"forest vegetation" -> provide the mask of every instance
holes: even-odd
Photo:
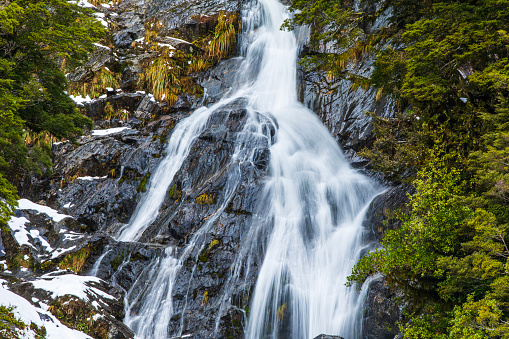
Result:
[[[412,185],[416,189],[405,209],[391,212],[401,221],[401,227],[385,232],[382,247],[366,254],[355,267],[348,281],[361,284],[375,274],[382,274],[392,287],[404,291],[403,306],[407,316],[400,326],[406,338],[509,338],[509,250],[508,245],[509,203],[509,0],[479,0],[457,1],[361,0],[359,10],[353,1],[296,0],[291,4],[296,16],[284,25],[288,28],[308,23],[312,29],[311,40],[312,52],[305,57],[303,63],[308,68],[320,69],[333,79],[346,79],[352,81],[352,89],[373,87],[377,88],[377,100],[387,95],[396,102],[396,112],[391,119],[373,116],[375,140],[372,146],[363,150],[360,154],[370,160],[372,168],[396,184],[402,182]],[[355,63],[368,62],[374,58],[371,76],[363,77],[355,73]],[[385,21],[381,28],[372,28],[376,19]]]
[[[29,173],[37,175],[47,174],[51,169],[50,151],[47,138],[65,138],[72,139],[82,134],[82,129],[91,126],[91,120],[80,113],[65,91],[68,85],[65,74],[83,63],[93,49],[93,43],[99,40],[105,33],[103,26],[91,15],[91,11],[83,8],[71,2],[59,0],[17,0],[0,3],[0,222],[7,222],[16,204],[17,196],[16,188],[9,182]]]

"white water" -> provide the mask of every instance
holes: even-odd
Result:
[[[251,302],[246,334],[248,339],[269,338],[307,339],[322,334],[341,335],[349,339],[359,338],[361,334],[361,311],[363,299],[354,289],[345,287],[346,278],[362,249],[362,222],[367,205],[377,192],[372,183],[349,166],[336,142],[314,114],[297,102],[296,63],[298,48],[294,34],[278,29],[288,16],[284,6],[274,0],[259,0],[243,12],[244,43],[241,47],[245,56],[239,75],[244,84],[235,94],[208,108],[201,108],[177,125],[168,145],[166,157],[150,179],[150,186],[128,225],[119,231],[117,239],[123,241],[136,241],[156,218],[171,181],[188,155],[194,141],[206,127],[209,118],[216,109],[240,97],[248,98],[250,117],[237,142],[237,148],[232,158],[233,165],[249,159],[250,154],[243,154],[242,144],[248,142],[264,142],[257,139],[262,127],[254,112],[258,111],[272,119],[277,129],[275,141],[271,146],[270,175],[266,183],[256,218],[260,220],[250,232],[261,234],[262,244],[246,241],[236,268],[262,246],[264,256]],[[126,297],[126,324],[136,332],[136,338],[168,338],[168,324],[173,312],[171,294],[174,281],[182,261],[194,246],[200,246],[199,239],[216,220],[212,217],[194,236],[180,255],[170,249],[146,269]],[[240,182],[235,170],[229,179],[219,210],[223,210]]]

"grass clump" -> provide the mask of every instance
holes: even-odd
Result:
[[[201,205],[210,204],[215,204],[216,200],[214,196],[212,194],[208,194],[204,193],[204,194],[199,195],[195,200],[196,203]]]
[[[231,56],[236,42],[236,30],[235,26],[238,21],[238,16],[236,13],[232,13],[220,12],[218,18],[218,23],[215,28],[212,40],[210,42],[208,49],[208,53],[210,57],[221,59]]]
[[[144,175],[141,180],[137,190],[138,192],[142,192],[142,193],[146,191],[146,185],[150,177],[150,173],[148,173]]]
[[[89,247],[85,247],[74,253],[70,253],[65,256],[63,260],[59,263],[58,267],[61,269],[69,269],[76,273],[81,272],[90,254],[91,249]]]
[[[177,185],[173,185],[170,190],[169,195],[171,199],[176,200],[180,199],[182,195],[182,193],[181,191],[177,189]]]
[[[106,92],[106,88],[110,87],[114,89],[119,88],[120,86],[121,75],[117,73],[112,72],[109,68],[103,67],[100,71],[96,72],[92,77],[80,82],[71,84],[70,90],[73,95],[80,95],[84,96],[88,95],[93,98],[101,95]]]

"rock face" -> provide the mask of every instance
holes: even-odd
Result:
[[[360,89],[355,91],[351,90],[352,83],[346,80],[335,82],[329,81],[325,75],[319,72],[308,72],[300,71],[301,83],[299,89],[300,100],[318,115],[353,163],[358,166],[365,165],[368,161],[355,156],[356,152],[367,146],[371,145],[373,139],[371,119],[365,112],[373,112],[377,115],[389,117],[392,113],[392,103],[386,99],[376,100],[376,92],[373,88],[367,91]]]
[[[401,311],[397,305],[396,299],[402,297],[401,293],[394,291],[388,286],[386,281],[379,279],[370,283],[366,299],[366,312],[363,321],[363,329],[365,334],[365,338],[370,339],[391,339],[396,337],[400,331],[396,323],[402,320]]]
[[[409,201],[408,194],[414,193],[413,187],[403,184],[389,188],[373,200],[368,208],[364,222],[365,228],[370,231],[369,238],[374,241],[381,242],[385,231],[398,228],[401,222],[393,215],[394,211],[400,210],[405,211],[407,202]]]

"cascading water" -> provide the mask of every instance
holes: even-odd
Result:
[[[245,151],[243,145],[257,142],[270,144],[270,176],[264,184],[263,197],[250,233],[260,235],[251,239],[261,239],[264,256],[251,303],[246,333],[246,338],[311,338],[322,333],[342,335],[347,338],[359,338],[361,333],[361,309],[363,299],[354,289],[345,287],[346,277],[362,251],[362,221],[366,207],[377,192],[372,183],[349,166],[337,144],[314,114],[298,103],[296,92],[296,63],[298,47],[294,33],[279,30],[288,15],[286,8],[275,0],[259,0],[243,11],[244,43],[241,48],[245,57],[239,75],[241,85],[235,93],[209,108],[201,108],[177,125],[169,142],[166,156],[150,180],[150,187],[135,211],[131,221],[116,234],[119,241],[137,241],[156,218],[170,184],[214,111],[239,98],[247,99],[249,117],[237,141],[230,165],[236,168],[228,178],[224,196],[219,203],[219,212],[225,209],[239,183],[240,164],[251,160],[253,155]],[[125,323],[135,331],[137,338],[168,338],[168,322],[172,315],[172,287],[181,263],[195,246],[202,246],[201,237],[214,222],[213,216],[194,235],[187,246],[179,253],[170,247],[145,270],[126,296],[126,314]],[[237,272],[254,250],[253,243],[245,240],[233,272]],[[276,134],[272,141],[255,112],[259,112],[274,124]],[[230,279],[240,279],[238,274],[234,273]]]

